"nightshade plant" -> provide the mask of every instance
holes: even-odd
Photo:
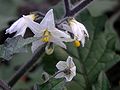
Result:
[[[120,50],[118,38],[116,34],[113,30],[113,21],[118,17],[116,16],[109,21],[105,21],[107,20],[106,16],[100,16],[95,18],[91,16],[89,12],[85,7],[94,0],[83,0],[79,2],[76,6],[71,7],[72,5],[69,0],[63,0],[65,8],[65,12],[63,17],[58,21],[54,19],[54,14],[58,8],[50,9],[46,14],[42,14],[39,12],[34,12],[29,15],[25,15],[12,24],[6,31],[6,33],[17,33],[13,37],[6,40],[4,44],[0,45],[0,58],[10,61],[15,54],[20,53],[27,52],[27,46],[32,44],[31,48],[32,54],[31,58],[23,65],[19,69],[10,79],[6,82],[2,80],[0,82],[0,87],[4,90],[11,90],[18,80],[35,65],[39,61],[39,67],[41,67],[45,70],[39,72],[41,81],[36,81],[36,85],[33,85],[33,90],[67,90],[65,89],[72,90],[76,89],[79,90],[110,90],[110,85],[105,73],[105,71],[120,60],[120,56],[115,53],[115,50]],[[28,28],[33,32],[34,36],[28,38],[24,38],[25,33],[27,28]],[[35,21],[42,17],[42,21],[39,23]],[[48,66],[54,62],[55,62],[53,66],[50,67]],[[60,61],[65,60],[67,61]]]

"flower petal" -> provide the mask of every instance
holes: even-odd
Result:
[[[65,77],[65,73],[63,72],[58,73],[55,77],[56,78],[60,78]]]
[[[67,75],[65,75],[66,81],[68,82],[72,80],[74,76],[71,74]]]
[[[27,26],[25,24],[22,28],[21,26],[21,29],[18,29],[17,34],[16,32],[15,36],[21,35],[23,37],[26,31]]]
[[[83,48],[85,43],[85,38],[84,36],[81,40],[82,46]]]
[[[40,25],[39,23],[35,22],[26,16],[23,16],[28,26],[32,31],[34,34],[39,36],[39,35],[45,28],[45,27]]]
[[[75,65],[73,61],[73,58],[69,56],[68,56],[67,60],[66,63],[67,61],[67,66],[70,68],[74,67]]]
[[[66,69],[67,67],[67,65],[65,61],[59,61],[56,65],[57,68],[61,71]]]
[[[78,22],[78,24],[82,31],[83,30],[87,36],[88,38],[89,36],[89,35],[84,25],[83,24]]]
[[[71,73],[74,77],[75,75],[76,77],[76,66],[75,66],[71,68],[70,67]]]
[[[25,22],[26,21],[22,18],[24,17],[22,17],[19,19],[11,25],[11,27],[6,30],[6,34],[9,33],[10,34],[17,31],[18,30],[19,30],[24,26]]]
[[[61,47],[66,49],[67,48],[65,44],[63,43],[61,38],[56,37],[52,37],[51,42],[53,42],[55,44],[60,46]]]
[[[70,38],[70,36],[66,33],[63,31],[61,31],[56,28],[53,30],[51,30],[54,35],[61,37]]]
[[[44,42],[42,42],[39,40],[36,41],[32,43],[32,47],[31,48],[33,54],[35,50],[40,46],[44,44]]]
[[[54,17],[53,13],[53,9],[50,9],[45,16],[41,22],[40,25],[43,26],[47,27],[48,29],[53,28],[55,28]]]

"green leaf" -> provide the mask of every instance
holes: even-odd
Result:
[[[89,11],[83,11],[77,18],[78,21],[84,24],[88,31],[90,37],[89,40],[86,39],[85,47],[80,47],[78,48],[74,47],[72,43],[67,43],[67,50],[62,49],[64,53],[65,52],[65,50],[68,55],[73,57],[74,59],[75,64],[77,68],[77,73],[78,73],[74,80],[75,82],[79,84],[82,89],[83,86],[83,89],[87,88],[89,85],[92,86],[91,84],[93,84],[96,80],[99,74],[102,70],[106,70],[113,66],[115,64],[119,61],[120,61],[120,56],[116,54],[115,50],[119,50],[118,47],[119,47],[118,45],[116,49],[116,44],[119,43],[118,37],[114,29],[114,28],[111,27],[111,24],[108,23],[109,21],[106,22],[107,18],[105,15],[101,16],[95,18],[90,16],[91,15],[87,12]],[[61,53],[61,57],[63,55],[64,57],[64,54]],[[79,74],[79,78],[78,76]]]
[[[118,3],[118,1],[116,0],[94,0],[87,8],[92,16],[97,17],[95,16],[99,16],[103,14],[107,11],[109,11],[113,9]]]
[[[60,3],[54,6],[53,7],[54,11],[55,19],[59,19],[63,17],[62,16],[64,15],[64,10],[63,5],[64,5],[62,1]]]
[[[53,79],[49,81],[40,85],[37,85],[37,89],[35,90],[64,90],[65,86],[65,82],[63,80],[59,80]]]
[[[28,52],[27,51],[27,46],[25,45],[27,45],[38,39],[39,38],[32,38],[34,37],[31,38],[23,39],[22,36],[16,36],[18,37],[9,38],[6,40],[4,44],[0,46],[1,52],[0,53],[0,57],[6,59],[6,60],[10,60],[12,58],[13,54],[18,53]]]
[[[101,71],[98,77],[97,83],[95,83],[94,88],[96,88],[92,90],[110,90],[110,86],[107,78],[104,72],[102,71]]]

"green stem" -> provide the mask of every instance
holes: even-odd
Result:
[[[13,87],[18,80],[32,67],[37,61],[38,59],[39,61],[40,56],[42,56],[44,52],[44,49],[46,45],[42,45],[44,46],[41,46],[41,48],[39,47],[33,55],[31,59],[26,62],[16,73],[12,76],[8,82],[8,85],[11,87]],[[42,60],[41,59],[41,61],[42,61]]]

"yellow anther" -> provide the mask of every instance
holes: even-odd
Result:
[[[80,42],[81,41],[76,40],[73,42],[74,46],[79,47],[81,45]]]
[[[33,20],[35,20],[36,17],[35,14],[29,14],[31,15],[27,15],[27,17]]]
[[[46,29],[44,32],[42,39],[43,42],[49,42],[51,37],[51,36],[50,32]]]

